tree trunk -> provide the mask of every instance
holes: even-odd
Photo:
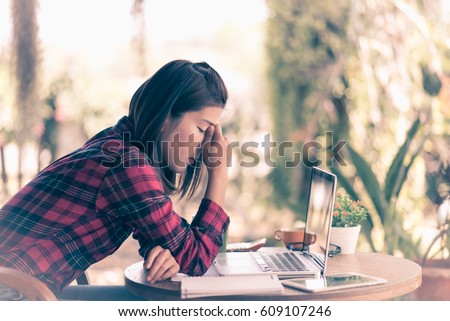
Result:
[[[38,39],[38,29],[36,16],[37,6],[37,0],[13,0],[11,3],[11,11],[13,26],[13,52],[16,80],[16,103],[17,112],[15,129],[16,128],[15,136],[19,151],[18,154],[18,177],[19,189],[22,185],[23,172],[22,163],[23,148],[26,142],[33,139],[33,128],[36,120],[37,86],[37,79],[38,51],[37,47]]]

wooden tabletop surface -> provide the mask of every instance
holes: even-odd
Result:
[[[338,255],[329,259],[327,274],[335,274],[345,272],[356,272],[376,276],[387,280],[386,284],[316,293],[309,293],[285,287],[282,294],[258,295],[235,295],[207,297],[198,298],[197,300],[261,300],[266,301],[291,300],[385,300],[394,298],[411,292],[420,286],[422,277],[422,271],[420,266],[412,261],[394,256],[377,253],[358,253],[347,255]],[[180,291],[180,282],[166,281],[150,284],[142,279],[142,262],[138,262],[125,269],[125,284],[129,291],[138,296],[151,300],[181,300]]]

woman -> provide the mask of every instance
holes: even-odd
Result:
[[[91,265],[114,253],[130,234],[140,242],[139,253],[144,257],[144,266],[148,271],[147,280],[153,282],[168,278],[180,271],[192,275],[201,275],[207,270],[222,244],[222,235],[229,222],[228,216],[222,209],[227,181],[226,155],[227,141],[222,134],[219,120],[227,99],[227,90],[219,74],[206,63],[195,63],[177,59],[165,65],[141,86],[132,97],[128,115],[119,120],[115,126],[105,129],[86,142],[84,146],[49,165],[7,202],[0,210],[0,266],[14,267],[34,275],[48,285],[54,292],[59,293]],[[189,224],[174,212],[169,195],[192,196],[198,186],[203,162],[207,165],[208,179],[206,191],[194,220]]]

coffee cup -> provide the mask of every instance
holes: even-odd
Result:
[[[274,236],[275,240],[281,241],[287,249],[296,249],[301,250],[304,245],[308,246],[316,242],[317,236],[314,232],[308,232],[307,231],[305,235],[305,228],[300,228],[291,227],[287,228],[277,228],[274,232]]]

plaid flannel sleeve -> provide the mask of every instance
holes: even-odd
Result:
[[[180,272],[192,275],[202,275],[210,266],[219,251],[223,241],[222,235],[229,223],[229,217],[220,206],[211,200],[203,199],[193,222],[189,224],[174,211],[172,201],[165,193],[159,176],[152,166],[121,166],[110,169],[103,182],[97,198],[97,210],[105,213],[115,220],[121,220],[122,224],[130,226],[133,232],[133,237],[139,241],[140,245],[139,254],[144,257],[149,250],[157,245],[169,249],[180,266]]]

